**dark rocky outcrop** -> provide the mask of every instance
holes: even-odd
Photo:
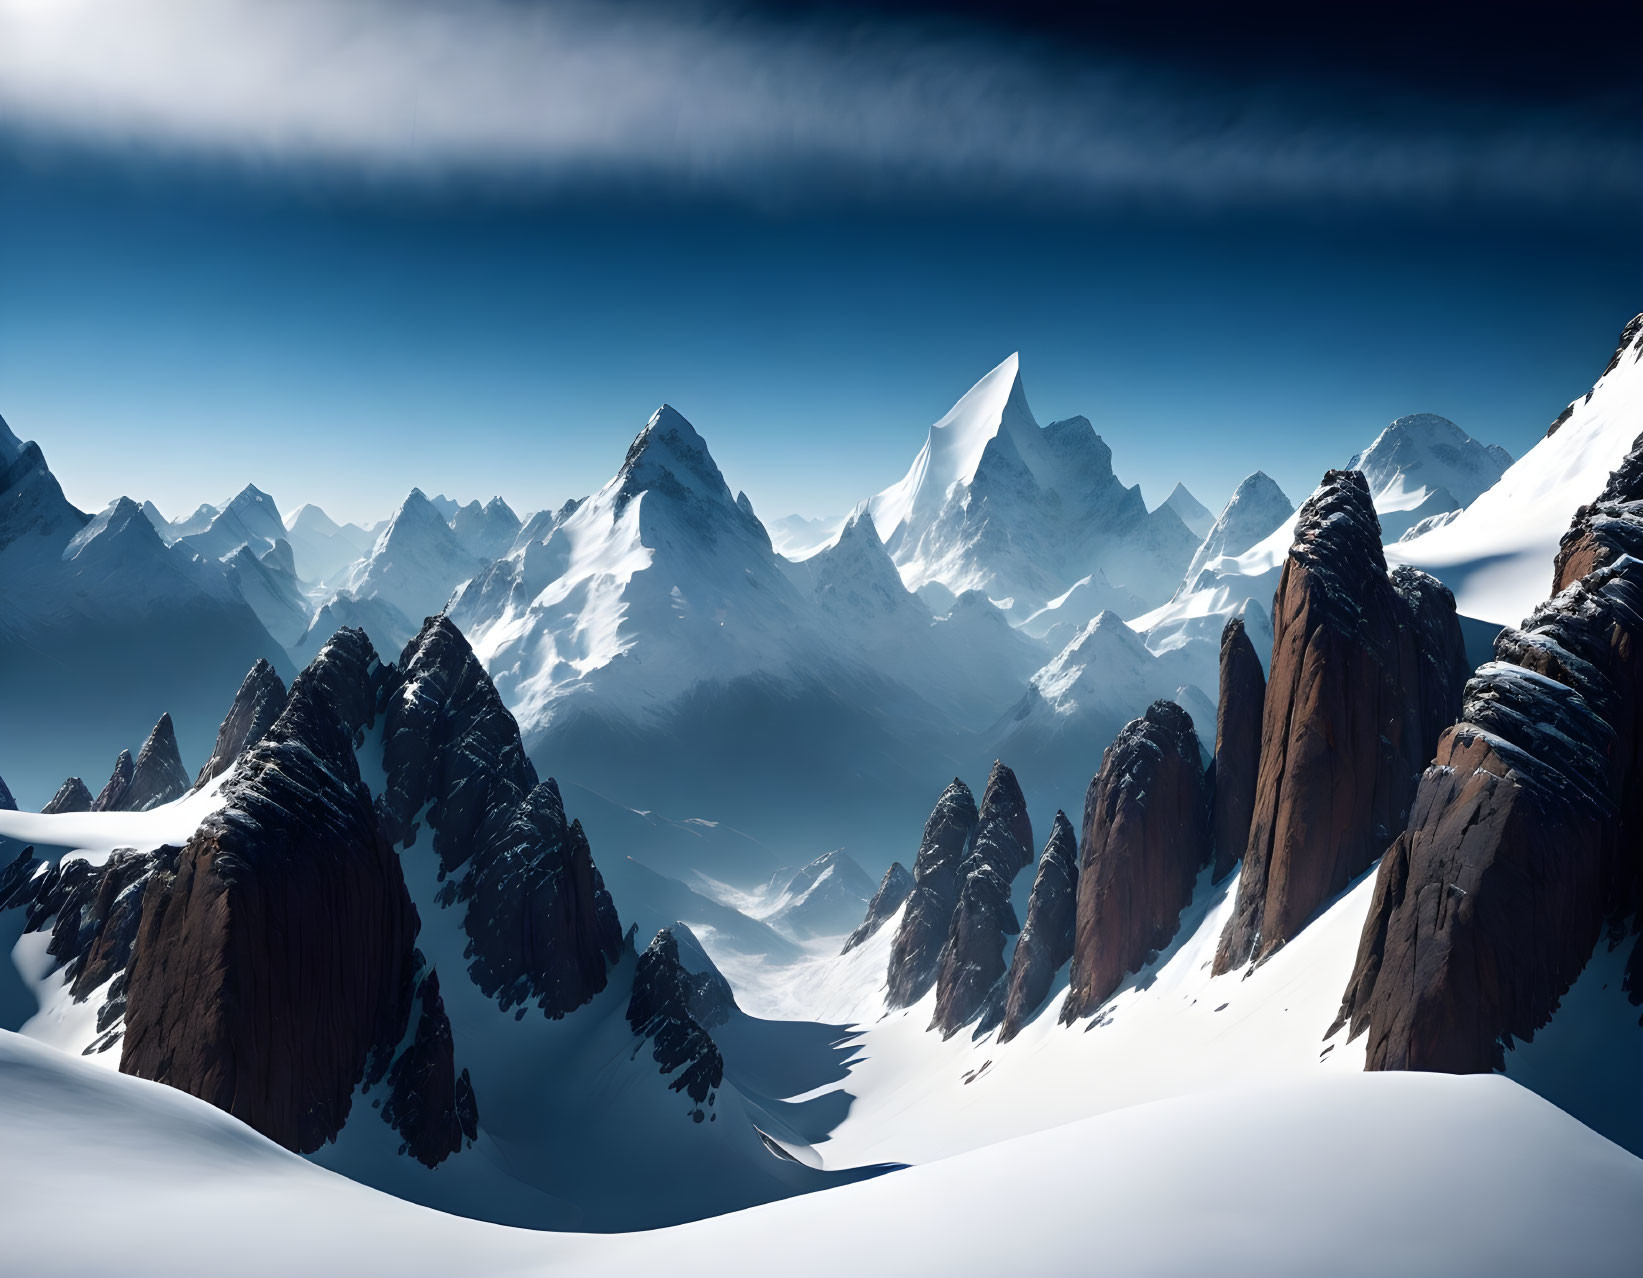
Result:
[[[1041,1007],[1053,986],[1055,975],[1072,955],[1076,936],[1078,864],[1077,836],[1064,812],[1057,811],[1049,839],[1041,855],[1031,891],[1025,922],[1013,955],[1007,981],[1000,1042],[1011,1040]]]
[[[1215,881],[1223,879],[1243,856],[1252,820],[1261,747],[1261,730],[1266,681],[1261,662],[1240,616],[1228,620],[1221,636],[1214,770],[1213,827]]]
[[[1367,1067],[1476,1072],[1501,1067],[1503,1043],[1531,1037],[1548,1019],[1599,941],[1605,917],[1635,921],[1639,862],[1635,810],[1643,664],[1643,564],[1629,559],[1588,576],[1530,617],[1523,631],[1506,631],[1497,644],[1497,661],[1482,667],[1468,686],[1462,718],[1443,735],[1433,765],[1426,771],[1409,825],[1384,858],[1342,1012],[1354,1035],[1368,1031]]]
[[[17,810],[17,804],[11,792],[1,777],[0,779],[0,810],[6,810],[13,811]]]
[[[93,797],[80,777],[69,777],[62,785],[41,811],[47,814],[86,812],[92,809]]]
[[[890,1007],[906,1007],[920,1000],[935,980],[938,958],[947,936],[959,893],[959,871],[976,828],[978,813],[971,790],[956,777],[943,793],[927,821],[913,869],[914,886],[892,947],[887,973],[888,985],[887,1002]]]
[[[470,977],[505,1008],[532,1001],[550,1017],[559,1017],[582,1005],[605,987],[608,969],[620,956],[621,934],[615,907],[593,860],[581,822],[568,821],[556,782],[540,781],[523,748],[516,723],[457,627],[444,616],[429,617],[389,677],[384,700],[383,745],[386,786],[380,806],[391,841],[410,847],[418,841],[418,815],[424,812],[442,879],[441,905],[466,904],[462,921],[470,942]]]
[[[63,971],[72,999],[79,1004],[104,989],[96,1020],[100,1036],[86,1052],[105,1051],[120,1039],[118,1022],[125,1009],[124,975],[137,929],[145,883],[153,873],[173,866],[179,849],[165,846],[152,852],[116,851],[98,866],[82,857],[47,866],[27,847],[0,876],[0,910],[26,909],[23,932],[38,932],[50,926],[51,937],[46,948],[55,969]]]
[[[693,1019],[705,1029],[710,1031],[729,1021],[732,1012],[737,1010],[733,989],[687,925],[675,922],[668,930],[676,943],[678,960],[688,977],[687,1007]]]
[[[378,662],[362,631],[340,631],[294,683],[286,707],[264,738],[247,753],[223,790],[226,805],[204,821],[169,870],[149,877],[126,981],[127,1011],[121,1070],[183,1089],[226,1110],[288,1148],[307,1153],[336,1135],[347,1116],[356,1085],[382,1078],[406,1028],[412,1004],[416,918],[395,855],[381,831],[355,761],[353,741]]]
[[[283,708],[287,697],[287,689],[272,665],[266,659],[259,659],[243,681],[220,727],[213,752],[197,776],[195,786],[202,786],[231,767],[245,751],[262,739]]]
[[[461,1149],[464,1140],[473,1141],[478,1132],[478,1109],[468,1070],[456,1071],[451,1028],[440,993],[437,973],[429,971],[417,985],[416,1031],[411,1042],[391,1065],[386,1080],[389,1092],[382,1106],[382,1116],[404,1139],[399,1152],[411,1155],[430,1169]]]
[[[1025,800],[1013,771],[995,760],[983,797],[969,854],[960,866],[958,896],[947,938],[937,959],[936,1002],[931,1025],[947,1038],[977,1015],[1005,975],[1004,947],[1006,938],[1021,929],[1011,902],[1011,886],[1018,872],[1031,862],[1033,841]]]
[[[121,805],[130,785],[135,766],[129,750],[122,750],[118,756],[110,777],[91,805],[91,811],[107,811],[122,810]]]
[[[842,951],[846,953],[862,944],[879,930],[901,907],[912,891],[914,883],[912,874],[899,862],[893,862],[883,877],[862,922],[847,938]]]
[[[1496,641],[1495,658],[1468,683],[1461,718],[1445,732],[1421,785],[1408,826],[1384,858],[1339,1022],[1367,1035],[1368,1068],[1412,1068],[1470,1072],[1500,1068],[1506,1044],[1530,1037],[1545,1024],[1605,933],[1616,946],[1643,924],[1643,568],[1629,548],[1643,543],[1643,441],[1642,437],[1595,502],[1579,509],[1559,551],[1555,579],[1560,589],[1516,630],[1505,629]],[[1634,1005],[1643,1001],[1643,938],[1634,941],[1624,984]]]
[[[162,714],[137,756],[130,783],[117,804],[118,810],[145,811],[182,797],[191,787],[189,776],[181,761],[173,724],[169,714]]]
[[[1061,1016],[1065,1022],[1094,1012],[1130,972],[1138,970],[1177,933],[1180,911],[1189,903],[1197,873],[1211,861],[1210,803],[1197,738],[1190,716],[1176,704],[1161,700],[1124,728],[1107,751],[1086,796],[1077,897],[1077,916],[1069,992]]]
[[[632,992],[626,1015],[635,1034],[652,1044],[652,1056],[663,1074],[671,1077],[670,1088],[685,1095],[693,1102],[691,1113],[695,1122],[705,1120],[723,1080],[723,1058],[708,1032],[695,1020],[689,1008],[698,995],[697,984],[681,962],[678,943],[671,931],[664,927],[637,961]]]
[[[1376,516],[1363,475],[1355,471],[1331,471],[1302,508],[1273,603],[1274,642],[1262,724],[1255,802],[1234,913],[1221,939],[1214,967],[1218,973],[1266,957],[1298,933],[1325,902],[1373,864],[1407,822],[1420,772],[1459,706],[1468,664],[1451,594],[1440,584],[1410,568],[1388,575]]]

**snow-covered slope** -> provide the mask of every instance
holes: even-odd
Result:
[[[501,497],[494,497],[482,506],[476,499],[459,508],[449,521],[458,540],[470,555],[483,562],[495,559],[510,551],[521,529],[521,521]]]
[[[1031,1265],[1041,1273],[1085,1271],[1094,1248],[1111,1271],[1137,1275],[1236,1273],[1247,1256],[1267,1275],[1523,1275],[1628,1272],[1643,1240],[1634,1205],[1643,1192],[1643,1164],[1540,1100],[1502,1079],[1390,1074],[1241,1089],[1127,1110],[867,1182],[672,1229],[617,1236],[520,1231],[439,1214],[357,1186],[292,1156],[192,1097],[87,1065],[11,1035],[0,1035],[0,1141],[9,1262],[27,1274],[219,1275],[227,1255],[241,1275],[286,1275],[325,1267],[406,1277],[571,1272],[587,1275],[653,1273],[719,1278],[750,1256],[779,1257],[782,1271],[798,1278],[936,1273],[987,1276]],[[1257,1192],[1228,1189],[1228,1167]],[[95,1210],[98,1228],[84,1228],[84,1211]]]
[[[1138,488],[1127,488],[1113,475],[1111,451],[1085,418],[1077,417],[1039,427],[1029,409],[1020,377],[1018,356],[1012,355],[981,379],[929,432],[924,445],[903,479],[870,499],[866,506],[908,587],[925,595],[981,589],[1020,622],[1094,572],[1146,602],[1159,603],[1187,563],[1198,540],[1168,504],[1148,513]]]
[[[1295,507],[1274,481],[1263,472],[1258,470],[1241,481],[1231,498],[1206,534],[1183,578],[1176,596],[1192,591],[1204,569],[1223,557],[1239,555],[1274,532],[1294,515]]]
[[[1430,572],[1452,589],[1461,613],[1501,625],[1515,625],[1545,597],[1551,583],[1551,566],[1558,544],[1578,506],[1593,501],[1643,429],[1643,318],[1642,314],[1627,324],[1612,358],[1591,390],[1568,406],[1545,437],[1452,521],[1418,538],[1387,547],[1389,562],[1410,564]]]

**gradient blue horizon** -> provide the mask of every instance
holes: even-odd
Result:
[[[658,403],[670,402],[702,431],[732,486],[746,490],[762,516],[837,514],[901,476],[933,420],[1000,359],[1019,349],[1028,398],[1040,422],[1083,413],[1113,447],[1116,471],[1156,505],[1178,480],[1216,510],[1245,473],[1264,468],[1297,501],[1397,415],[1435,411],[1519,457],[1601,369],[1621,324],[1643,306],[1643,273],[1631,229],[1620,216],[1336,207],[1177,211],[1140,205],[1102,209],[1024,206],[1021,201],[885,201],[821,208],[764,208],[635,187],[570,196],[528,191],[483,195],[388,181],[350,183],[142,156],[18,147],[0,159],[0,415],[43,447],[72,501],[94,510],[120,494],[154,501],[173,518],[255,482],[288,510],[312,500],[340,519],[381,519],[412,486],[465,499],[501,494],[520,513],[589,492],[614,472],[629,441]]]

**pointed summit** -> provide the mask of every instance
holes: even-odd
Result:
[[[642,492],[657,490],[679,497],[696,496],[735,506],[735,501],[703,438],[684,416],[665,402],[656,410],[630,446],[618,476],[618,505]]]
[[[144,811],[178,799],[191,788],[190,778],[181,760],[171,714],[165,713],[160,718],[139,752],[129,785],[117,805],[120,810]]]
[[[134,764],[129,750],[122,749],[119,754],[109,779],[92,804],[91,811],[107,811],[122,810],[121,804],[129,788],[134,769]]]
[[[1182,483],[1178,482],[1161,506],[1172,511],[1195,536],[1201,539],[1209,533],[1215,518]]]
[[[931,426],[924,446],[901,481],[871,499],[869,506],[880,533],[889,544],[904,528],[934,518],[953,483],[970,483],[990,442],[1003,430],[1030,427],[1036,436],[1038,430],[1021,383],[1018,353],[1012,353],[968,390],[943,417]]]
[[[278,674],[266,659],[259,659],[243,681],[219,730],[215,748],[196,779],[196,786],[203,785],[232,766],[246,750],[260,741],[277,718],[287,698],[287,689]]]

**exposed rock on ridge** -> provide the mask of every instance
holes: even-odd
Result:
[[[287,700],[287,689],[273,667],[264,659],[259,659],[242,683],[219,730],[214,750],[196,778],[196,789],[230,768],[246,750],[260,741],[277,718]]]
[[[362,632],[341,631],[296,680],[286,707],[265,738],[250,750],[224,789],[227,804],[205,821],[180,854],[174,870],[149,879],[128,975],[128,1006],[121,1069],[198,1095],[295,1151],[309,1152],[336,1135],[347,1116],[356,1084],[382,1077],[406,1026],[411,1006],[416,918],[394,853],[382,836],[352,748],[378,662]]]
[[[1012,770],[995,760],[985,790],[970,851],[959,870],[959,894],[947,937],[937,961],[936,1003],[931,1025],[947,1038],[978,1014],[1005,974],[1004,939],[1020,930],[1011,901],[1011,885],[1018,872],[1031,862],[1033,842],[1025,799]]]
[[[559,1017],[588,1001],[605,986],[608,967],[620,957],[621,933],[614,905],[593,860],[581,822],[568,822],[556,783],[540,781],[522,746],[517,726],[458,628],[444,616],[429,617],[389,678],[382,730],[386,789],[379,806],[391,841],[410,848],[418,839],[418,816],[425,811],[441,876],[450,876],[439,896],[443,907],[465,902],[462,924],[471,942],[469,975],[506,1009],[531,999],[549,1016]]]
[[[901,907],[913,890],[913,875],[898,861],[892,863],[885,873],[875,894],[871,900],[864,920],[847,938],[842,951],[846,953],[862,944],[879,930]]]
[[[1069,992],[1061,1014],[1065,1022],[1093,1013],[1123,980],[1172,939],[1178,929],[1180,912],[1190,900],[1197,873],[1210,861],[1210,810],[1197,737],[1190,716],[1173,702],[1159,701],[1125,727],[1107,751],[1086,796],[1077,897],[1077,916]]]
[[[1217,973],[1267,956],[1299,932],[1322,905],[1374,862],[1406,822],[1421,768],[1458,707],[1467,670],[1452,595],[1438,583],[1410,569],[1388,576],[1377,519],[1366,482],[1359,472],[1332,470],[1302,508],[1273,604],[1274,643],[1264,709],[1255,803],[1234,913],[1223,935],[1214,966]]]
[[[52,798],[40,811],[47,814],[90,811],[93,803],[93,796],[79,777],[68,777]]]
[[[956,777],[943,793],[926,824],[913,869],[914,884],[889,959],[887,1003],[891,1007],[906,1007],[918,1001],[929,989],[935,978],[938,960],[958,900],[960,867],[976,827],[978,813],[971,790]]]
[[[1018,1034],[1047,998],[1057,973],[1073,954],[1076,931],[1078,867],[1077,838],[1069,819],[1058,809],[1032,885],[1025,924],[1016,945],[1008,976],[1000,1042],[1007,1042]]]
[[[1531,1037],[1548,1021],[1608,926],[1612,945],[1638,927],[1643,898],[1643,776],[1643,563],[1623,552],[1643,524],[1632,497],[1643,470],[1643,448],[1635,448],[1594,504],[1581,508],[1558,556],[1557,581],[1598,563],[1496,642],[1496,660],[1482,667],[1468,685],[1460,720],[1445,732],[1421,785],[1408,827],[1383,860],[1339,1024],[1350,1022],[1352,1036],[1367,1033],[1366,1067],[1479,1072],[1502,1067],[1504,1045]],[[1643,1002],[1642,942],[1633,944],[1625,983],[1633,1003]]]
[[[1244,854],[1253,814],[1261,746],[1261,731],[1266,681],[1260,659],[1240,617],[1228,620],[1221,637],[1219,688],[1215,743],[1213,808],[1214,880],[1222,880]]]
[[[647,949],[638,959],[632,993],[626,1015],[635,1034],[652,1042],[652,1055],[663,1074],[671,1076],[670,1088],[685,1095],[693,1102],[691,1113],[694,1121],[703,1122],[723,1081],[723,1059],[712,1039],[689,1012],[696,986],[680,961],[679,946],[669,928],[659,930]]]

